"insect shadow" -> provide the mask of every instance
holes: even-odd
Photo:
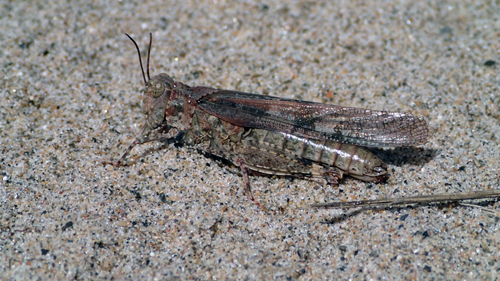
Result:
[[[427,163],[434,159],[439,154],[440,150],[438,149],[427,148],[417,147],[398,147],[396,148],[383,149],[381,148],[368,148],[369,152],[370,151],[379,157],[386,163],[390,165],[396,166],[400,166],[406,164],[414,166],[422,166]]]

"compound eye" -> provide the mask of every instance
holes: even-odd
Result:
[[[166,86],[164,83],[159,82],[152,84],[149,88],[149,90],[151,94],[154,98],[156,98],[160,96],[164,93]]]

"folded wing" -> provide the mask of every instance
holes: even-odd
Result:
[[[277,131],[320,140],[324,139],[370,147],[390,147],[413,146],[425,143],[431,135],[427,122],[423,119],[407,113],[380,111],[316,103],[226,90],[217,90],[217,91],[200,99],[197,104],[201,110],[218,117],[237,126],[256,128]]]

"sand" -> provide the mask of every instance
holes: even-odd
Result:
[[[499,189],[500,177],[500,87],[499,60],[500,8],[495,0],[481,4],[459,1],[440,3],[433,1],[328,1],[246,2],[215,1],[183,2],[97,1],[93,3],[48,1],[0,3],[0,62],[3,70],[0,82],[1,211],[0,232],[0,273],[2,280],[95,279],[243,279],[247,280],[278,279],[495,280],[500,274],[500,222],[497,216],[480,208],[447,203],[372,210],[310,210],[307,205],[340,200],[352,200]],[[135,38],[145,56],[150,31],[153,35],[150,74],[166,73],[176,80],[194,86],[205,86],[370,109],[409,112],[427,119],[434,133],[429,142],[419,147],[394,149],[370,149],[388,164],[391,179],[380,185],[347,178],[336,187],[306,180],[275,177],[250,176],[255,199],[268,208],[266,212],[248,200],[243,191],[241,174],[232,166],[187,147],[152,143],[135,148],[125,168],[101,164],[122,154],[143,125],[142,102],[143,83],[136,51],[124,32]],[[494,200],[468,201],[497,213],[500,205]]]

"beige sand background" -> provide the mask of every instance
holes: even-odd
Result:
[[[49,1],[1,2],[0,7],[0,174],[0,273],[2,280],[41,279],[335,279],[433,279],[494,280],[500,275],[500,220],[478,208],[443,204],[369,211],[305,210],[308,204],[332,201],[499,189],[500,177],[500,114],[499,110],[500,12],[499,1],[299,1],[212,1],[99,1],[91,2]],[[141,105],[143,84],[135,49],[123,33],[134,35],[145,55],[149,32],[154,33],[151,73],[165,73],[189,85],[201,85],[371,109],[411,112],[428,120],[435,134],[428,144],[417,148],[372,150],[388,163],[392,178],[385,184],[369,184],[348,178],[338,186],[326,186],[314,182],[284,178],[250,177],[255,197],[270,210],[266,213],[245,198],[238,170],[187,147],[162,146],[159,142],[134,149],[129,167],[102,166],[101,162],[121,155],[143,123]],[[489,210],[499,210],[496,201],[473,201]]]

